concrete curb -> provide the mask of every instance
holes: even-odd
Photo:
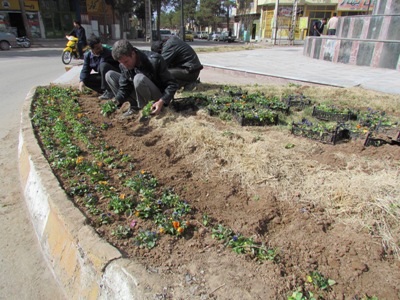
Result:
[[[130,259],[125,259],[118,250],[99,237],[92,227],[86,224],[86,218],[73,204],[62,189],[53,173],[38,144],[32,128],[30,117],[31,103],[37,87],[33,87],[27,96],[22,110],[18,152],[20,179],[21,186],[35,231],[45,258],[59,283],[67,299],[147,299],[157,293],[162,293],[163,279],[157,274],[149,274],[143,266]]]

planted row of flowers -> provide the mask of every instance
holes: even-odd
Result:
[[[228,243],[236,253],[251,254],[260,260],[269,259],[274,260],[277,255],[276,251],[239,234],[233,234],[233,230],[228,230],[231,234],[218,234],[223,227],[219,224],[215,225],[203,217],[202,223],[194,220],[190,204],[183,200],[170,188],[161,188],[157,179],[151,173],[144,170],[136,170],[132,158],[119,150],[107,144],[102,138],[102,134],[114,125],[110,122],[101,124],[100,128],[96,128],[82,111],[77,100],[78,92],[72,89],[64,89],[57,87],[37,89],[33,106],[32,122],[47,155],[49,162],[59,176],[67,183],[64,187],[67,193],[85,208],[85,213],[90,216],[93,224],[98,227],[115,224],[111,232],[117,239],[124,239],[133,238],[134,244],[153,249],[162,235],[167,234],[180,237],[191,227],[195,230],[195,224],[201,224],[212,229],[212,237],[221,240],[229,239]],[[143,227],[143,222],[138,226],[139,220],[145,220],[146,224],[150,224],[148,229],[135,230],[138,227]],[[117,180],[112,176],[117,171]],[[131,177],[126,174],[135,173]]]

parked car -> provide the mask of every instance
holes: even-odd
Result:
[[[203,39],[208,39],[209,33],[204,31],[200,32],[200,33],[198,38]]]
[[[185,33],[185,41],[189,41],[193,42],[194,40],[194,36],[193,31],[189,30],[186,30]]]
[[[160,34],[161,40],[165,40],[171,37],[172,36],[174,35],[172,34],[171,30],[167,29],[160,29]]]
[[[16,47],[17,46],[16,37],[14,34],[5,32],[0,32],[0,49],[3,50],[8,50],[12,47]]]
[[[231,34],[231,36],[229,36],[229,32],[227,31],[223,31],[220,36],[220,41],[226,42],[230,43],[235,41],[235,37]]]
[[[209,39],[213,41],[220,41],[221,35],[221,33],[216,32],[212,32],[214,33],[211,33],[211,37]]]
[[[201,37],[201,33],[199,30],[198,32],[194,32],[194,38],[196,39],[200,39]]]

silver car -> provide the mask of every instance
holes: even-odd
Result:
[[[3,50],[8,50],[12,47],[16,47],[17,46],[16,37],[13,33],[0,32],[0,49]]]

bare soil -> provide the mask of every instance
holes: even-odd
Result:
[[[96,217],[88,213],[82,204],[78,204],[95,226],[98,233],[121,250],[124,255],[145,265],[150,274],[156,273],[165,279],[168,285],[148,286],[150,299],[285,299],[300,287],[305,291],[311,291],[322,299],[367,299],[373,296],[383,299],[400,299],[400,262],[395,249],[398,245],[399,174],[400,148],[396,146],[364,147],[361,139],[333,146],[291,135],[286,126],[260,127],[242,127],[233,121],[224,121],[208,115],[204,110],[176,112],[167,107],[161,115],[144,122],[139,122],[139,114],[124,120],[119,118],[125,107],[108,117],[102,116],[96,94],[79,98],[83,113],[99,126],[106,122],[112,126],[102,136],[108,144],[134,158],[135,170],[145,170],[151,172],[163,187],[170,187],[191,205],[194,213],[190,221],[192,226],[179,237],[163,235],[154,249],[139,248],[129,239],[118,239],[111,234],[116,225],[126,225],[136,220],[135,233],[151,224],[139,218],[113,215],[114,222],[110,225],[97,225]],[[250,255],[238,255],[223,243],[211,237],[211,226],[204,226],[201,219],[205,215],[209,216],[213,225],[221,224],[258,242],[263,242],[279,252],[276,261],[257,261]],[[324,94],[368,97],[369,91],[307,87],[302,90],[324,98]],[[311,271],[318,271],[326,278],[332,279],[337,283],[329,290],[319,290],[306,280]],[[121,181],[116,170],[111,180],[114,185]],[[387,200],[391,203],[394,210],[390,215],[385,209]],[[133,192],[121,186],[119,192],[128,194]],[[200,92],[212,86],[200,85]],[[376,96],[385,98],[384,94],[372,93]],[[290,142],[294,148],[285,149]],[[384,234],[392,234],[392,240]]]

